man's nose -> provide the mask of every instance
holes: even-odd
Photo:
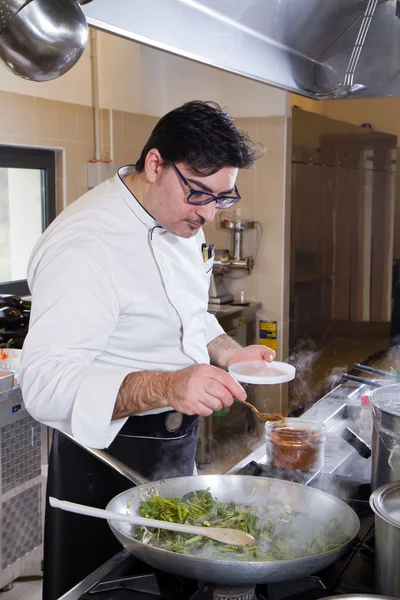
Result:
[[[199,206],[196,211],[197,215],[202,217],[206,222],[207,223],[211,223],[213,220],[215,215],[216,209],[216,204],[214,201],[203,206]]]

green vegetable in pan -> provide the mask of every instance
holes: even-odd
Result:
[[[210,527],[221,527],[239,529],[253,535],[258,542],[255,546],[237,547],[225,545],[201,536],[193,536],[164,530],[142,527],[137,530],[134,537],[139,541],[170,551],[202,557],[224,560],[263,561],[291,560],[320,554],[341,546],[349,539],[340,523],[335,518],[323,524],[315,522],[309,515],[292,510],[283,503],[265,506],[254,505],[250,506],[239,505],[233,502],[225,503],[219,502],[207,489],[189,493],[181,498],[163,498],[156,494],[150,498],[141,502],[140,509],[141,516],[165,521]]]

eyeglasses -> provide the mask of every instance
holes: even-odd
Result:
[[[228,196],[222,195],[218,196],[199,190],[193,189],[173,161],[169,161],[184,184],[190,191],[190,192],[186,200],[189,204],[203,206],[215,201],[217,209],[222,209],[229,208],[236,204],[241,198],[241,197],[236,186],[234,188],[235,196]]]

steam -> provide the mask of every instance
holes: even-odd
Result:
[[[382,442],[389,454],[388,463],[392,470],[397,470],[399,465],[400,455],[400,435],[396,431],[390,430],[383,426],[379,418],[375,413],[375,409],[373,406],[373,418],[374,426],[376,430],[379,434]]]
[[[228,425],[213,435],[212,454],[212,463],[207,466],[207,473],[219,473],[227,471],[260,445],[260,437],[254,434],[248,435],[247,428],[251,422],[247,417],[252,418],[251,411],[250,414],[238,415],[238,417]]]
[[[315,343],[307,338],[299,342],[289,357],[288,362],[296,367],[296,378],[289,384],[290,394],[290,413],[307,405],[316,395],[316,385],[311,376],[316,360],[321,356],[322,350],[316,350]]]
[[[400,457],[400,433],[396,426],[398,420],[400,416],[400,384],[383,387],[375,390],[371,396],[373,421],[376,432],[378,433],[382,442],[389,454],[388,461],[389,466],[394,470],[398,469],[398,464]],[[391,429],[386,428],[383,422],[388,419],[393,424]]]
[[[339,365],[331,369],[327,372],[323,372],[322,365],[317,363],[323,354],[323,350],[318,349],[314,341],[306,338],[299,341],[289,357],[288,362],[296,367],[296,378],[289,384],[290,396],[290,413],[303,408],[319,398],[326,392],[339,383],[339,378],[342,373],[348,371],[349,365]],[[320,376],[315,377],[316,370]]]
[[[257,554],[254,554],[254,548],[235,548],[213,543],[204,544],[202,539],[187,546],[187,554],[209,560],[271,561],[292,560],[322,553],[345,544],[353,533],[350,529],[349,523],[343,523],[337,520],[337,509],[333,506],[323,513],[319,510],[318,497],[299,500],[295,492],[292,496],[290,491],[284,493],[283,497],[278,493],[274,492],[266,494],[262,504],[258,503],[237,504],[237,508],[247,514],[250,509],[255,518],[253,522],[257,533]],[[140,541],[163,548],[159,540],[156,530],[145,530],[144,535],[137,530]],[[218,504],[213,510],[198,519],[197,524],[204,526],[216,519],[221,519]],[[136,530],[132,529],[132,535]]]
[[[194,474],[195,466],[195,461],[187,457],[185,453],[181,453],[178,461],[176,457],[177,453],[173,438],[170,438],[168,443],[164,444],[162,459],[154,466],[152,480],[155,481],[172,478],[186,476],[190,476]],[[192,442],[195,444],[198,442],[194,441]]]

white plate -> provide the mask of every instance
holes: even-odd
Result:
[[[230,374],[237,380],[244,383],[259,384],[278,384],[290,381],[294,379],[296,370],[291,364],[275,361],[271,363],[260,360],[258,361],[251,361],[236,363],[232,365],[228,368]]]

